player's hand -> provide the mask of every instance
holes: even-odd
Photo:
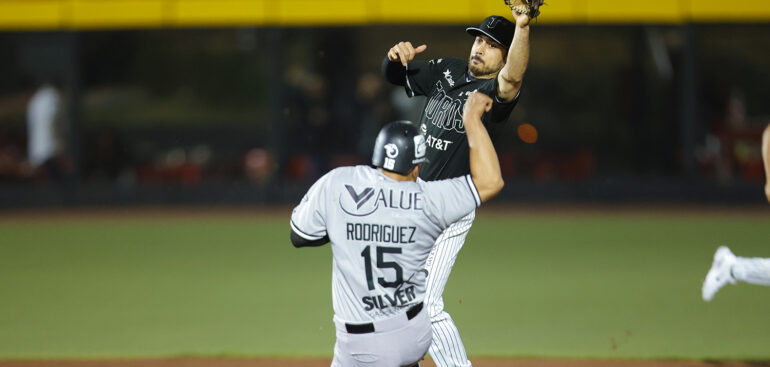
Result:
[[[514,10],[512,10],[512,14],[515,20],[517,27],[524,27],[528,26],[531,20],[530,16],[526,14],[524,14]]]
[[[414,49],[413,45],[409,42],[399,42],[388,51],[388,59],[393,62],[400,61],[402,65],[406,67],[408,62],[412,61],[414,59],[415,55],[424,51],[427,49],[427,45],[423,44]]]
[[[463,111],[463,121],[469,121],[477,119],[481,120],[480,119],[483,114],[491,109],[493,100],[484,93],[478,92],[471,93],[466,101]]]

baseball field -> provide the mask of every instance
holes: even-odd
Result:
[[[203,366],[328,366],[334,342],[330,289],[331,257],[330,247],[294,249],[288,241],[290,208],[269,209],[130,209],[0,213],[0,366],[150,365]],[[728,245],[737,255],[770,257],[770,209],[764,207],[742,208],[677,207],[591,208],[494,207],[481,209],[451,276],[444,296],[446,307],[456,321],[472,361],[481,366],[641,366],[770,365],[770,335],[770,288],[743,284],[725,287],[710,304],[700,299],[700,286],[718,245]]]

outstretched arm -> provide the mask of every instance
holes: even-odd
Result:
[[[513,40],[508,52],[505,64],[498,76],[498,97],[504,102],[508,102],[514,99],[521,88],[523,77],[527,67],[529,59],[529,25],[531,18],[527,15],[513,11],[513,15],[516,21],[516,28]]]
[[[770,202],[770,125],[766,126],[765,131],[762,135],[762,161],[765,162],[765,196],[767,196],[767,201]]]
[[[468,97],[463,110],[463,122],[465,126],[470,152],[470,167],[472,179],[478,191],[482,202],[486,201],[497,195],[504,185],[497,154],[488,133],[481,120],[483,114],[491,109],[492,99],[483,93],[475,92]]]

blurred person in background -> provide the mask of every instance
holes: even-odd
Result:
[[[49,81],[44,81],[29,100],[27,111],[28,159],[31,170],[42,170],[47,180],[59,183],[69,171],[69,165],[66,158],[66,148],[65,144],[61,94],[55,84]]]
[[[715,294],[724,286],[729,283],[734,284],[738,281],[760,285],[770,286],[770,258],[748,258],[735,256],[727,246],[721,246],[716,251],[712,265],[703,283],[702,290],[702,296],[704,300],[708,302],[712,300]],[[770,123],[764,130],[762,137],[762,155],[766,177],[765,190],[766,199],[770,202]]]
[[[705,169],[712,171],[717,181],[722,184],[731,184],[737,180],[758,181],[763,178],[763,170],[760,144],[762,128],[747,112],[746,97],[740,88],[732,88],[725,97],[724,110],[719,118],[715,120],[711,132],[707,133],[703,146],[698,151],[698,159]]]
[[[420,180],[432,181],[458,177],[468,173],[469,167],[465,131],[462,121],[463,104],[471,93],[478,91],[488,95],[493,101],[492,107],[483,115],[484,126],[506,122],[516,104],[529,59],[529,26],[531,17],[512,10],[515,24],[501,16],[492,16],[485,18],[479,27],[469,27],[465,30],[474,38],[468,59],[450,58],[440,58],[427,61],[413,59],[428,48],[425,44],[415,48],[410,42],[400,42],[389,50],[382,64],[382,71],[386,79],[392,84],[404,86],[409,96],[423,95],[428,98],[420,117],[421,131],[426,136],[428,161],[420,171]],[[437,240],[427,264],[428,276],[427,306],[430,313],[433,331],[433,342],[430,348],[430,354],[438,367],[461,366],[471,366],[458,331],[450,315],[444,311],[443,291],[454,263],[476,215],[474,211],[447,228]]]

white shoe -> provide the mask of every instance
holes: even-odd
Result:
[[[703,283],[702,290],[702,298],[708,302],[712,300],[714,296],[722,287],[728,283],[735,284],[736,282],[731,273],[731,269],[737,259],[727,246],[720,246],[715,253],[712,265]]]

